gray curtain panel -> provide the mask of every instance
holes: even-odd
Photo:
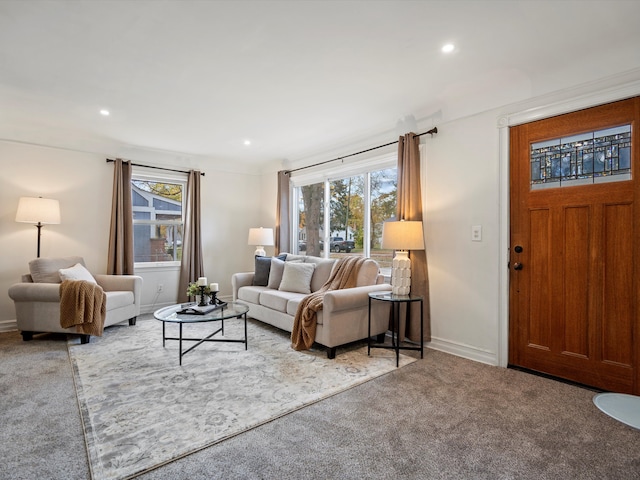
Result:
[[[180,303],[188,301],[187,290],[188,284],[195,281],[204,274],[201,234],[201,190],[200,183],[201,171],[190,171],[187,184],[185,221],[184,225],[183,234],[182,254],[178,296],[178,302]]]
[[[127,274],[134,274],[133,228],[131,184],[132,167],[130,162],[117,158],[114,162],[114,175],[109,243],[108,255],[107,274],[114,274],[118,275]]]
[[[413,133],[409,133],[399,138],[398,147],[398,161],[397,214],[398,220],[423,221],[421,186],[419,137]],[[414,250],[409,253],[411,261],[411,294],[423,296],[424,300],[424,341],[431,341],[428,274],[426,250]],[[413,302],[411,318],[408,323],[400,326],[400,338],[408,338],[413,341],[420,342],[420,312],[417,304]]]
[[[291,237],[290,222],[289,186],[290,180],[289,173],[285,171],[279,171],[277,179],[277,204],[276,221],[275,244],[275,251],[276,255],[282,252],[291,252],[290,237]]]

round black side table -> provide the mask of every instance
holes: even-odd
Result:
[[[413,350],[420,351],[420,357],[423,358],[424,341],[423,338],[423,297],[416,295],[395,295],[390,292],[374,292],[369,293],[368,316],[368,354],[369,356],[372,348],[383,348],[395,350],[396,354],[396,363],[399,367],[399,358],[400,350]],[[391,305],[391,344],[383,343],[372,343],[371,338],[371,306],[373,300],[378,301],[389,302]],[[418,301],[420,305],[420,346],[411,346],[407,345],[399,338],[400,312],[400,306],[406,303],[406,320],[409,320],[411,312],[411,304]]]

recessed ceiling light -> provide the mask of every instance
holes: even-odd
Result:
[[[103,109],[101,109],[100,112],[101,115],[105,116],[109,116],[110,114],[109,110]]]
[[[454,51],[455,47],[453,44],[449,43],[450,44],[445,44],[442,48],[442,52],[445,53],[450,53]]]
[[[244,145],[247,146],[251,145],[251,141],[249,140],[244,140]]]

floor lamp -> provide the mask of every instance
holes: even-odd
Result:
[[[45,199],[41,197],[20,197],[18,207],[15,219],[16,222],[36,224],[37,230],[37,257],[40,257],[41,228],[46,224],[60,224],[60,212],[59,201],[54,199]]]
[[[255,256],[267,256],[263,246],[274,246],[274,237],[272,228],[266,228],[260,227],[258,228],[250,228],[248,238],[248,245],[256,246],[256,249],[254,253]]]
[[[396,250],[396,254],[393,260],[391,282],[393,295],[409,295],[411,284],[411,261],[408,255],[408,250],[424,250],[424,243],[423,226],[422,221],[389,221],[383,223],[382,244],[382,248]]]

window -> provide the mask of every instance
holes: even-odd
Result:
[[[149,176],[135,173],[132,176],[132,201],[134,236],[134,262],[141,263],[176,262],[181,261],[183,230],[183,193],[186,189],[186,182],[172,177]]]
[[[293,249],[296,253],[334,258],[346,255],[360,255],[375,258],[383,271],[390,270],[393,252],[381,249],[382,224],[385,220],[395,220],[397,197],[397,179],[396,156],[387,156],[347,167],[342,172],[334,170],[328,178],[318,181],[319,173],[292,177],[294,202],[293,225],[298,225],[294,235]]]
[[[374,171],[370,174],[371,188],[370,203],[370,235],[371,255],[378,263],[382,271],[390,275],[393,257],[393,250],[383,250],[381,247],[383,223],[389,220],[397,220],[396,216],[397,204],[397,167]]]
[[[605,181],[622,181],[631,179],[631,124],[556,139],[531,144],[530,153],[531,187],[534,190],[543,188],[571,186],[598,183]]]

